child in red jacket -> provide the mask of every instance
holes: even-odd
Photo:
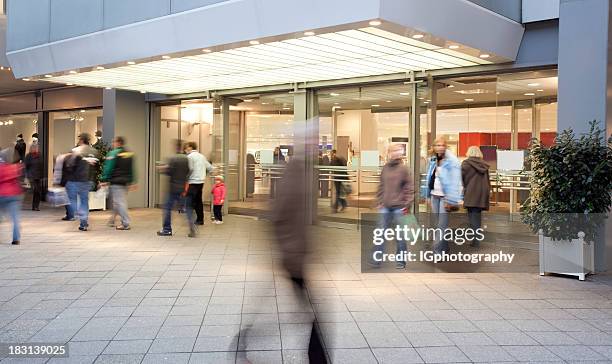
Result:
[[[222,209],[224,202],[226,194],[226,189],[224,183],[224,178],[221,176],[217,176],[215,179],[215,184],[211,192],[213,195],[213,211],[215,219],[215,224],[223,224],[222,217]]]

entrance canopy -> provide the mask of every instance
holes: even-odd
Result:
[[[213,5],[24,49],[14,50],[7,54],[16,76],[28,80],[45,80],[60,83],[168,94],[182,94],[196,92],[390,74],[508,62],[515,60],[523,33],[522,25],[465,0],[333,0],[232,0]]]

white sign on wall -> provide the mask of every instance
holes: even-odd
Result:
[[[497,169],[505,171],[521,171],[524,169],[525,151],[503,151],[497,150]]]

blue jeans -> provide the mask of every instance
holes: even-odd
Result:
[[[13,241],[20,241],[20,229],[19,225],[20,221],[21,199],[21,196],[0,196],[0,211],[6,211],[10,216],[13,223]]]
[[[388,208],[384,207],[379,210],[380,215],[379,226],[381,228],[386,229],[390,228],[395,229],[395,225],[402,225],[401,217],[404,215],[403,208]],[[396,239],[396,255],[407,250],[407,245],[405,240],[401,239]],[[380,245],[375,245],[373,253],[377,251],[384,252],[384,243]],[[403,261],[401,262],[404,264],[407,262]]]
[[[183,199],[180,192],[171,192],[167,194],[167,199],[164,206],[163,219],[163,232],[172,232],[171,220],[172,210],[177,203],[182,203]],[[188,207],[186,210],[186,214],[187,220],[190,230],[194,229],[193,213],[193,209]],[[191,202],[189,201],[189,197],[185,197],[187,198],[187,206],[191,206]]]
[[[434,245],[434,252],[439,253],[443,251],[448,251],[449,247],[448,242],[443,239],[444,231],[448,226],[449,222],[449,218],[448,213],[444,205],[444,197],[440,196],[432,195],[431,198],[432,213],[437,219],[437,227],[440,231],[439,240],[437,233]]]
[[[91,189],[91,182],[79,182],[69,181],[66,185],[66,190],[68,197],[70,201],[70,213],[74,214],[76,212],[78,213],[78,217],[80,221],[80,226],[86,227],[88,224],[89,204],[88,203],[89,193]],[[68,216],[71,218],[74,216]]]

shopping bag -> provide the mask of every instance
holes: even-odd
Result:
[[[109,190],[107,186],[101,186],[96,192],[95,190],[94,197],[96,199],[101,199],[99,200],[106,199],[108,195],[108,190]]]
[[[52,187],[48,189],[46,197],[47,201],[51,206],[56,207],[68,205],[69,201],[65,188],[61,187]]]

